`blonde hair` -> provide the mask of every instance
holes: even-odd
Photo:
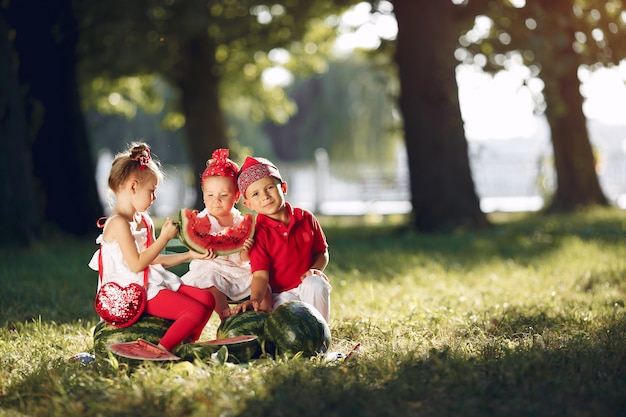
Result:
[[[159,162],[151,154],[149,145],[142,142],[134,142],[129,145],[127,150],[116,155],[111,168],[108,180],[108,186],[113,192],[117,192],[129,178],[135,177],[140,183],[150,178],[157,178],[158,183],[162,181],[164,175]]]

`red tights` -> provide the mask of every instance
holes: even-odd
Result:
[[[186,285],[181,285],[178,291],[164,290],[159,291],[157,295],[148,301],[145,313],[175,321],[160,340],[160,344],[170,351],[183,341],[193,342],[198,340],[215,307],[215,298],[208,290]]]

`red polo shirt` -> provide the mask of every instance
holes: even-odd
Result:
[[[257,215],[254,239],[255,243],[250,252],[250,260],[252,272],[263,270],[269,271],[269,283],[273,293],[278,293],[296,288],[301,282],[300,278],[311,266],[315,255],[324,252],[328,246],[325,236],[316,218],[307,210],[293,207],[286,202],[286,209],[290,216],[290,220],[288,225],[260,214]]]

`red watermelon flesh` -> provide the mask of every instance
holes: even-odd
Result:
[[[158,344],[160,340],[173,322],[164,318],[143,314],[141,318],[131,326],[122,328],[115,327],[102,321],[95,326],[93,337],[93,350],[97,360],[106,360],[109,356],[108,345],[137,341],[135,340],[142,339],[154,344]],[[117,361],[137,365],[141,361],[136,361],[126,358],[117,356]]]
[[[241,251],[245,242],[248,238],[253,236],[255,223],[254,218],[251,214],[246,214],[240,225],[229,227],[217,233],[211,233],[211,225],[208,216],[204,216],[198,217],[198,210],[181,209],[179,215],[179,240],[186,246],[192,250],[202,253],[206,250],[213,249],[217,256],[222,256]]]
[[[112,344],[108,346],[109,350],[120,356],[131,359],[155,361],[166,361],[179,360],[179,357],[161,349],[156,345],[142,339],[136,340],[138,341]]]

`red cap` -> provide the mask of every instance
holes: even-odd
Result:
[[[282,183],[283,181],[278,168],[270,161],[264,158],[258,157],[256,158],[248,156],[245,160],[239,172],[238,180],[238,186],[241,193],[245,196],[245,192],[249,185],[258,180],[267,177],[275,178]]]

